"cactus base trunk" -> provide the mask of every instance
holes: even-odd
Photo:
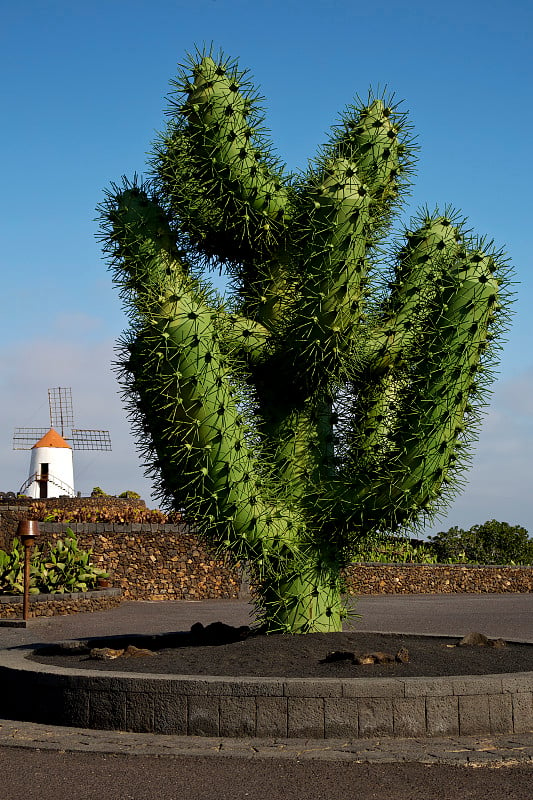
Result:
[[[264,581],[260,591],[263,626],[264,633],[282,633],[289,632],[293,634],[341,632],[343,620],[346,616],[345,606],[341,594],[341,580],[338,572],[326,572],[318,575],[315,569],[304,570],[280,580]]]

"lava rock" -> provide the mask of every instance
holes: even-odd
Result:
[[[75,640],[71,641],[58,642],[55,646],[57,653],[64,655],[72,655],[77,656],[89,653],[90,649],[88,642],[81,640]]]
[[[331,663],[346,660],[350,660],[353,662],[355,658],[355,653],[350,651],[331,651],[327,653],[325,658],[320,661],[320,663]]]
[[[408,663],[410,660],[409,650],[405,647],[401,647],[397,652],[395,658],[396,662],[401,663]]]
[[[381,664],[393,663],[396,659],[392,654],[381,651],[375,651],[377,652],[368,653],[354,659],[354,664],[358,665]]]
[[[139,648],[133,645],[129,645],[123,653],[121,657],[126,658],[134,657],[132,658],[146,657],[157,656],[158,654],[150,649],[144,648]]]
[[[459,641],[457,646],[468,646],[501,648],[506,646],[506,642],[502,638],[492,639],[481,633],[477,632],[471,632],[465,636]]]
[[[97,660],[113,660],[120,657],[125,653],[124,649],[115,649],[107,647],[101,648],[92,648],[90,651],[90,658]]]

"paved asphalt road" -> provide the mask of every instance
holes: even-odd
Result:
[[[168,737],[135,734],[58,729],[26,723],[0,722],[0,800],[219,800],[249,798],[256,800],[356,800],[506,800],[533,800],[533,735],[477,740],[371,741],[355,743],[313,742],[258,746],[251,742],[223,743],[211,740],[177,741],[171,748]],[[463,595],[362,597],[355,610],[363,616],[355,625],[361,630],[462,635],[475,629],[491,636],[533,642],[533,594],[527,595]],[[161,603],[125,603],[114,611],[32,620],[26,629],[0,628],[0,648],[46,641],[121,633],[152,633],[186,629],[194,622],[224,621],[230,624],[247,624],[252,611],[247,604],[236,601],[175,602]]]
[[[354,630],[365,631],[416,633],[439,635],[462,636],[471,631],[479,631],[491,637],[533,642],[533,594],[469,595],[420,595],[368,596],[359,598],[354,605],[354,611],[361,616],[353,621]],[[207,623],[219,620],[234,625],[249,624],[253,618],[253,608],[249,603],[235,600],[207,600],[209,601],[125,602],[115,609],[100,612],[29,620],[27,629],[0,627],[0,648],[50,641],[125,633],[154,634],[188,629],[195,622]]]
[[[361,764],[347,761],[249,759],[205,756],[157,757],[69,753],[0,748],[0,789],[2,800],[247,800],[409,800],[530,800],[533,796],[533,771],[530,766],[487,768],[419,764]]]

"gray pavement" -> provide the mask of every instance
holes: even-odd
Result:
[[[533,792],[533,734],[431,739],[297,740],[232,739],[170,736],[67,728],[0,720],[0,800],[103,800],[182,800],[237,800],[249,798],[265,800],[352,800],[357,795],[373,800],[457,800],[531,800]],[[474,629],[495,637],[533,642],[533,594],[527,595],[443,595],[363,597],[355,606],[361,618],[353,623],[357,630],[461,636]],[[161,633],[187,629],[196,621],[207,623],[219,620],[239,626],[253,621],[253,608],[243,601],[126,602],[111,611],[30,620],[26,628],[0,627],[0,648],[104,635]]]
[[[146,756],[229,757],[235,759],[305,759],[327,761],[351,761],[359,763],[402,763],[533,766],[533,733],[518,736],[449,738],[445,739],[373,740],[338,741],[214,739],[64,728],[2,720],[0,724],[0,749],[17,748]],[[489,636],[533,643],[533,594],[510,595],[450,595],[368,596],[358,600],[354,609],[361,617],[351,622],[355,630],[461,636],[471,631],[481,631]],[[250,624],[254,619],[252,606],[244,601],[213,600],[209,601],[126,602],[108,611],[29,620],[27,628],[0,627],[0,649],[67,639],[123,634],[154,634],[188,629],[195,622],[207,623],[219,620],[233,625]]]
[[[120,731],[101,731],[0,720],[0,748],[26,748],[55,751],[166,757],[228,757],[239,760],[310,760],[351,762],[373,764],[408,763],[467,765],[471,767],[528,765],[533,768],[533,733],[516,735],[394,739],[330,739],[326,740],[290,739],[225,738],[163,735],[147,733],[127,733]]]
[[[439,635],[462,636],[471,631],[478,631],[492,637],[533,643],[533,593],[527,594],[479,594],[363,596],[353,603],[353,610],[359,617],[350,622],[354,630]],[[250,624],[254,617],[252,604],[237,600],[207,600],[203,601],[127,602],[107,611],[30,619],[26,628],[0,627],[0,648],[77,638],[124,634],[152,634],[186,630],[197,621],[205,624],[219,620],[232,625]]]
[[[0,748],[0,798],[6,800],[150,800],[260,800],[393,800],[531,800],[533,772],[530,765],[518,764],[511,766],[467,766],[437,763],[364,763],[352,761],[306,759],[296,755],[291,758],[275,758],[190,755],[160,757],[140,754],[131,755]]]

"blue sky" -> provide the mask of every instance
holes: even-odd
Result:
[[[472,469],[464,492],[434,529],[469,525],[492,518],[523,524],[533,535],[533,355],[531,351],[533,284],[530,239],[532,206],[531,197],[532,65],[533,8],[528,0],[481,2],[355,2],[348,0],[199,0],[188,2],[160,0],[94,0],[89,4],[43,0],[23,0],[18,4],[3,2],[0,44],[2,123],[0,130],[3,188],[0,198],[2,283],[0,401],[3,412],[0,430],[0,490],[17,490],[28,475],[29,454],[10,450],[13,426],[47,426],[47,387],[72,386],[77,427],[109,428],[115,446],[112,453],[76,454],[77,488],[86,493],[96,484],[111,493],[134,488],[150,502],[150,486],[143,476],[112,372],[113,344],[126,324],[96,239],[95,208],[110,182],[142,170],[156,131],[163,127],[169,81],[187,52],[212,42],[249,69],[265,100],[266,118],[279,156],[292,170],[304,167],[344,107],[370,87],[387,86],[408,108],[420,150],[414,186],[399,222],[406,222],[418,207],[451,204],[462,211],[474,229],[504,246],[517,275],[515,315]]]

